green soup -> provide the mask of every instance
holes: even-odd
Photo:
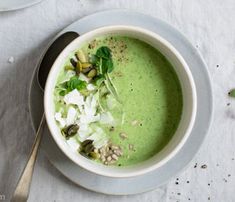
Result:
[[[103,130],[110,142],[115,145],[121,148],[122,154],[114,163],[114,165],[123,166],[132,165],[143,161],[153,156],[163,149],[172,137],[178,126],[182,112],[182,95],[180,83],[172,66],[169,62],[160,52],[149,45],[137,39],[123,36],[113,35],[97,38],[91,42],[83,45],[82,51],[91,57],[101,47],[108,47],[111,51],[112,55],[113,69],[109,74],[110,78],[118,96],[118,102],[115,101],[114,107],[108,107],[108,111],[112,114],[113,119],[116,120],[115,124],[103,124],[98,121],[90,124],[93,128],[97,126]],[[55,100],[56,112],[62,108],[63,113],[66,113],[68,107],[55,96]],[[108,92],[104,99],[100,101],[102,106],[106,109],[110,101],[114,100]],[[67,76],[64,67],[58,79],[58,83]],[[71,56],[69,56],[64,66],[69,65]],[[73,136],[79,144],[82,144],[80,139]],[[99,158],[95,160],[101,161]]]

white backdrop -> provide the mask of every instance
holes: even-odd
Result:
[[[231,88],[235,87],[234,73],[235,76],[235,0],[108,0],[46,0],[41,3],[32,7],[12,12],[0,13],[0,139],[0,195],[5,195],[7,201],[9,200],[29,153],[34,137],[30,122],[28,105],[27,101],[30,79],[37,61],[45,46],[59,30],[77,19],[92,13],[112,8],[127,8],[139,11],[159,18],[169,23],[181,31],[201,53],[207,64],[212,80],[214,99],[214,117],[211,129],[202,148],[187,168],[167,184],[154,191],[134,196],[108,196],[91,192],[77,186],[64,177],[49,163],[44,154],[40,151],[33,179],[29,201],[46,202],[78,201],[87,202],[93,201],[112,202],[118,202],[181,201],[196,201],[200,202],[207,201],[229,202],[235,201],[235,123],[235,99],[228,98],[227,93]],[[206,169],[200,168],[204,164],[208,165]],[[194,167],[197,162],[197,168]]]

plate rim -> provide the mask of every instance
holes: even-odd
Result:
[[[33,1],[25,4],[22,3],[21,5],[10,7],[1,7],[0,5],[0,12],[5,12],[14,11],[30,7],[34,5],[38,4],[44,0],[31,0]]]
[[[149,189],[145,189],[144,191],[140,192],[140,191],[122,194],[123,193],[110,193],[108,192],[95,190],[91,188],[91,189],[73,180],[59,168],[55,165],[54,164],[45,150],[43,150],[49,161],[63,176],[77,185],[94,192],[99,193],[111,195],[131,195],[144,193],[155,189],[161,186],[166,183],[173,177],[184,170],[186,168],[187,168],[191,161],[193,161],[193,160],[195,156],[199,151],[202,145],[205,141],[205,139],[208,135],[208,133],[210,130],[212,123],[214,111],[212,110],[214,109],[213,104],[214,106],[213,99],[213,91],[211,83],[211,80],[207,65],[205,62],[204,58],[202,57],[200,52],[195,48],[185,35],[176,28],[175,27],[160,19],[140,12],[127,9],[107,9],[107,10],[96,12],[92,14],[84,16],[85,17],[80,18],[67,26],[60,31],[50,42],[51,42],[55,39],[61,34],[69,30],[72,31],[70,28],[74,26],[79,21],[88,19],[93,17],[97,15],[106,14],[110,14],[110,12],[127,12],[131,13],[135,15],[141,15],[146,18],[152,18],[152,20],[161,22],[162,23],[170,27],[183,38],[197,55],[196,56],[201,60],[207,79],[208,86],[207,87],[210,93],[210,96],[208,96],[209,102],[208,102],[210,106],[208,114],[209,114],[209,118],[206,129],[204,133],[204,135],[196,151],[185,165],[178,170],[170,177],[166,180],[158,185]],[[30,102],[31,96],[32,83],[33,83],[35,75],[37,71],[38,66],[40,63],[40,61],[48,47],[45,47],[32,74],[32,77],[30,81],[30,85],[28,97],[29,104],[30,120],[32,127],[34,131],[36,130],[35,125],[33,122],[31,106]]]

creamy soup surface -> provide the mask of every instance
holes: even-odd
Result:
[[[174,134],[181,118],[183,102],[180,83],[172,66],[168,61],[160,52],[149,45],[137,39],[118,35],[110,35],[97,38],[83,45],[82,47],[70,54],[62,67],[54,91],[55,117],[62,134],[71,148],[85,157],[105,165],[126,166],[135,164],[148,159],[158,153],[167,144]]]

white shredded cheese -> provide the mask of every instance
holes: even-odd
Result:
[[[97,112],[97,101],[95,97],[91,95],[87,97],[85,102],[84,103],[84,109],[81,113],[80,120],[80,122],[84,124],[88,124],[94,122],[96,122],[100,120],[100,115],[95,113]]]
[[[87,86],[87,90],[92,91],[96,89],[94,85],[92,84],[88,84]]]
[[[85,82],[89,83],[90,79],[87,77],[82,73],[79,74],[79,79],[83,81],[87,81]]]
[[[88,139],[93,140],[93,144],[96,148],[100,148],[106,144],[107,144],[108,140],[108,139],[105,133],[101,128],[97,127],[95,130],[95,131],[92,135],[87,138]]]
[[[84,104],[84,96],[82,95],[81,94],[77,89],[74,89],[74,90],[70,92],[64,96],[64,100],[67,105],[72,104],[76,104],[74,105],[80,106]]]
[[[111,113],[109,112],[104,112],[106,113],[102,113],[100,116],[100,121],[102,124],[115,125],[115,121]]]
[[[66,121],[63,117],[62,119],[62,114],[60,112],[56,112],[58,113],[55,113],[55,120],[59,122],[60,126],[63,127],[66,125]]]
[[[108,109],[110,109],[110,110],[114,108],[115,106],[116,108],[117,102],[114,98],[113,96],[109,95],[107,97],[107,101],[106,99]]]
[[[105,124],[115,126],[115,120],[110,112],[105,112],[101,114],[97,113],[98,106],[98,94],[91,94],[85,98],[76,88],[74,90],[65,95],[63,99],[66,105],[74,105],[69,107],[66,118],[62,118],[62,113],[60,112],[55,113],[55,117],[56,121],[60,124],[60,127],[64,127],[73,124],[79,124],[79,129],[75,137],[69,139],[67,142],[72,149],[76,150],[80,147],[78,141],[82,142],[88,139],[93,140],[93,145],[94,143],[95,148],[100,148],[108,143],[108,138],[106,134],[103,129],[97,126],[91,126],[91,123],[100,121],[101,124]],[[88,82],[87,90],[92,91],[96,89],[94,85],[89,83],[90,79],[83,74],[79,74],[79,79]],[[110,95],[107,100],[108,109],[112,109],[116,105],[115,100]],[[67,73],[65,81],[69,80],[73,75],[72,73]]]
[[[86,124],[82,124],[78,125],[80,126],[78,131],[79,139],[81,142],[85,140],[89,137],[92,132],[91,128]]]
[[[75,123],[77,112],[75,108],[70,106],[68,110],[66,121],[66,125],[70,125]]]

